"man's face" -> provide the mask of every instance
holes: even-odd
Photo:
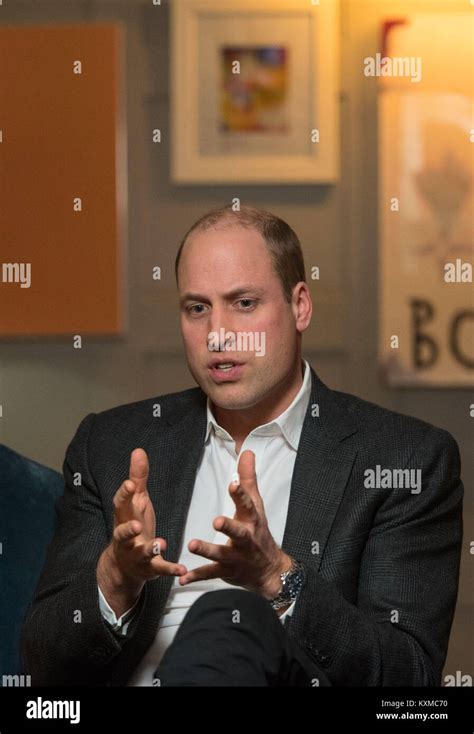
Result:
[[[260,233],[256,230],[227,225],[223,227],[192,233],[183,250],[179,267],[179,291],[181,307],[181,327],[188,364],[193,377],[214,404],[224,409],[245,409],[256,405],[286,382],[294,372],[298,352],[297,343],[296,307],[285,300],[280,279],[274,271],[269,252]],[[234,365],[223,369],[216,366],[218,362]]]

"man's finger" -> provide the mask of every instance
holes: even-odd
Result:
[[[142,526],[140,522],[136,520],[133,520],[117,525],[113,532],[113,536],[115,541],[122,543],[132,540],[139,535],[142,529]]]
[[[125,480],[119,488],[116,493],[114,497],[113,502],[115,509],[119,510],[126,506],[132,500],[135,490],[135,484],[129,480]]]
[[[137,492],[141,492],[146,491],[149,472],[149,464],[146,452],[142,448],[134,449],[131,454],[129,474],[129,478],[135,485]]]
[[[230,547],[211,543],[200,540],[194,539],[189,542],[188,547],[193,554],[199,555],[214,561],[224,561],[229,559],[229,556],[232,551]]]
[[[248,527],[238,520],[229,518],[224,516],[218,516],[213,523],[213,527],[218,531],[223,533],[233,540],[234,540],[236,544],[245,544],[249,539],[250,535]]]
[[[218,578],[220,578],[224,573],[222,566],[218,563],[212,563],[199,567],[188,572],[179,579],[179,585],[185,585],[197,581]]]
[[[151,559],[150,564],[153,569],[157,575],[162,576],[182,576],[187,573],[187,568],[182,564],[178,564],[171,562],[166,561],[160,556],[154,556],[156,557]]]
[[[249,450],[245,450],[240,456],[237,469],[239,477],[240,483],[244,490],[252,499],[256,507],[260,509],[263,505],[257,482],[255,462],[255,454]]]
[[[251,497],[244,489],[241,484],[233,482],[229,485],[229,493],[236,507],[236,515],[237,519],[255,523],[257,523],[259,518],[254,502]]]

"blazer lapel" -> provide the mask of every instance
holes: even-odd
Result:
[[[188,405],[185,413],[181,415],[175,408],[168,417],[169,429],[160,433],[153,448],[153,460],[150,460],[150,475],[149,492],[155,508],[156,518],[156,535],[167,540],[167,548],[164,557],[170,561],[177,562],[179,558],[181,543],[198,467],[203,450],[206,427],[206,396],[200,390],[196,390],[194,405]],[[171,588],[173,578],[166,579]]]
[[[178,560],[183,531],[194,487],[197,470],[204,446],[206,426],[206,399],[203,394],[202,400],[183,417],[177,418],[168,435],[161,437],[155,453],[156,459],[156,468],[150,488],[150,493],[155,506],[157,522],[157,535],[166,539],[167,543],[166,559],[174,562]]]
[[[303,426],[292,478],[288,511],[282,546],[285,552],[303,562],[309,563],[318,571],[327,540],[345,489],[357,451],[351,441],[343,441],[357,430],[355,422],[329,389],[320,380],[311,368],[312,386],[311,395]]]

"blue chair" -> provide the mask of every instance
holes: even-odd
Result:
[[[64,482],[61,474],[37,463],[0,444],[0,687],[4,676],[20,674],[20,632],[26,610],[34,592],[46,555],[46,551],[53,534],[55,517],[55,502],[64,492]]]

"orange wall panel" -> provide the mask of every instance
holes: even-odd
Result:
[[[118,26],[79,25],[75,26],[21,27],[0,28],[0,337],[36,335],[117,334],[123,330],[123,310],[122,295],[125,212],[121,194],[124,190],[125,161],[119,143],[123,138],[121,59],[122,31]],[[17,263],[32,266],[30,287],[21,287],[20,282],[8,282],[11,277],[3,266],[8,263]],[[73,211],[76,196],[82,199],[82,211]]]

